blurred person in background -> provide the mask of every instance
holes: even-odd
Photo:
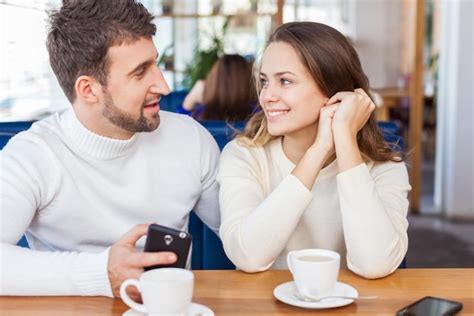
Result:
[[[198,120],[219,120],[231,122],[244,121],[249,118],[256,106],[257,97],[252,82],[252,65],[242,56],[235,54],[226,54],[218,59],[211,69],[205,80],[201,80],[197,81],[184,100],[182,106],[178,108],[177,112],[191,115]]]

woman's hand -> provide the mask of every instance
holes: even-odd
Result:
[[[332,130],[339,171],[343,172],[363,163],[362,156],[357,143],[357,134],[367,122],[371,114],[375,110],[375,105],[367,94],[361,89],[357,89],[353,92],[338,92],[328,100],[327,104],[339,104],[338,109],[334,115],[332,126]]]
[[[363,89],[357,89],[353,92],[338,92],[328,100],[327,104],[330,105],[339,103],[339,107],[334,116],[332,124],[332,131],[335,133],[343,132],[344,133],[349,133],[350,138],[355,139],[357,134],[367,122],[370,116],[376,107],[375,105],[367,94]]]
[[[192,111],[198,103],[203,103],[203,96],[204,92],[205,82],[204,80],[198,80],[192,88],[191,90],[186,96],[183,102],[183,108],[187,110],[188,111]]]
[[[339,106],[339,103],[335,103],[331,105],[326,105],[321,108],[319,118],[318,129],[317,136],[314,143],[310,148],[318,151],[323,153],[326,159],[333,155],[335,151],[335,147],[334,138],[332,130],[333,121],[335,114],[338,110]]]

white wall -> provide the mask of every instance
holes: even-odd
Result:
[[[474,14],[474,2],[466,0],[451,1],[445,0],[442,4],[442,17],[440,54],[439,85],[437,121],[437,140],[435,192],[435,207],[445,212],[447,217],[463,217],[474,218],[474,131],[473,127],[474,121],[474,51],[473,47],[474,35],[474,28],[472,18]]]
[[[386,0],[382,1],[376,0],[358,0],[351,2],[351,6],[354,11],[351,14],[351,35],[354,39],[354,43],[359,55],[364,70],[368,76],[370,81],[371,87],[376,88],[391,86],[397,86],[398,79],[400,74],[402,10],[402,1]]]

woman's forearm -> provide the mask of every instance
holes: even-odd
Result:
[[[292,174],[298,178],[305,186],[309,190],[311,190],[316,179],[320,171],[323,167],[326,160],[326,154],[316,148],[312,147],[308,149],[294,169],[293,168]]]
[[[364,162],[358,146],[357,139],[356,135],[352,135],[348,129],[343,129],[339,128],[337,129],[333,129],[334,140],[338,164],[339,172],[341,173],[359,165]]]

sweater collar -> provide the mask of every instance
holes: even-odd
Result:
[[[87,155],[100,160],[108,160],[118,158],[127,155],[133,148],[133,146],[136,142],[137,138],[137,134],[133,135],[129,140],[123,140],[113,139],[96,134],[86,128],[78,119],[73,109],[68,109],[63,113],[61,121],[62,128],[67,138],[71,140],[75,148],[79,151]]]
[[[282,144],[283,138],[279,136],[277,139],[273,140],[271,144],[275,157],[279,163],[283,165],[285,169],[290,173],[296,166],[284,153]],[[336,159],[329,164],[329,165],[322,169],[321,169],[317,179],[323,179],[336,176],[338,174],[338,170],[337,159]]]

